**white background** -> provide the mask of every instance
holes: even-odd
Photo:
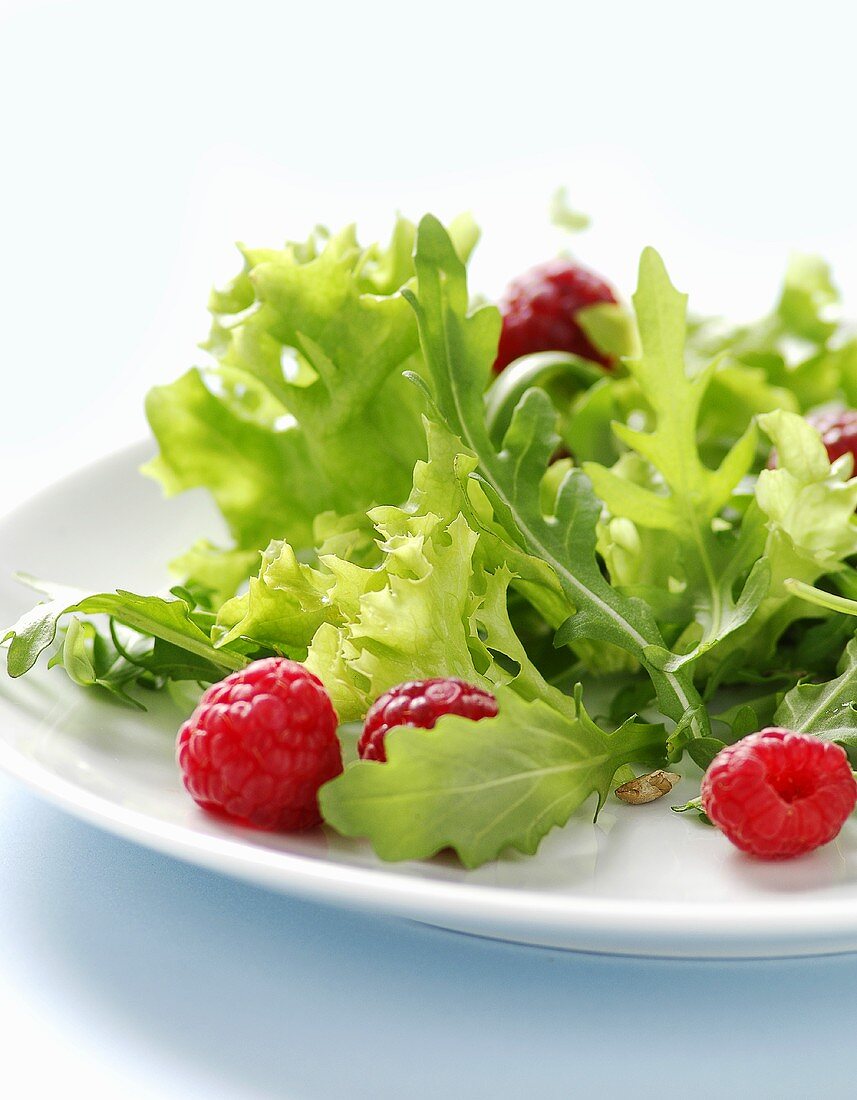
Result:
[[[697,309],[752,315],[770,303],[790,249],[821,251],[830,259],[854,311],[857,295],[854,19],[850,3],[538,3],[174,3],[5,3],[0,8],[0,504],[7,509],[52,479],[145,433],[141,399],[147,387],[192,365],[206,330],[206,292],[237,266],[232,241],[266,244],[303,234],[316,222],[358,221],[369,236],[387,230],[393,213],[474,211],[486,231],[473,269],[480,289],[496,293],[510,275],[564,243],[546,221],[547,198],[563,182],[595,227],[573,244],[577,253],[629,292],[640,247],[654,243]],[[69,824],[0,784],[0,1074],[13,1095],[45,1097],[71,1080],[90,1096],[327,1096],[334,1077],[268,1072],[261,1047],[256,1063],[224,1060],[229,1017],[212,1015],[219,997],[205,973],[206,952],[229,953],[228,934],[241,935],[240,905],[259,907],[229,978],[242,992],[239,1034],[273,1036],[252,994],[275,996],[260,967],[280,919],[262,895],[200,877],[186,888],[170,866],[159,898],[159,874],[140,853]],[[193,1017],[192,983],[200,981],[206,1000],[189,1052],[154,1029],[159,986],[151,989],[148,1015],[122,999],[141,997],[131,942],[123,955],[123,928],[154,928],[166,911],[168,934],[181,936],[183,916],[200,928],[191,965],[176,968],[164,940],[150,934],[147,961],[164,972],[163,1002]],[[435,941],[421,954],[429,996],[445,1012],[444,967],[510,968],[525,1001],[551,970],[528,954],[472,956]],[[87,919],[72,917],[93,975],[100,955],[84,929],[106,938],[103,987],[72,967],[43,922],[55,889],[61,905],[90,905]],[[694,984],[728,1000],[730,968],[706,979],[674,966],[646,972],[660,993],[655,1008],[687,1022]],[[780,971],[743,969],[744,1000],[765,1012],[764,989],[806,988],[807,971],[791,963]],[[576,979],[621,987],[621,973],[641,981],[641,964],[577,964]],[[394,1028],[404,1051],[418,1041],[394,1002],[376,1021]],[[298,938],[317,920],[340,936],[354,929],[330,915],[300,919],[300,906],[288,917]],[[515,1082],[497,1049],[492,1096],[514,1095]],[[123,880],[134,904],[114,904],[105,876],[131,866]],[[846,1095],[847,1064],[828,1064],[829,1095]],[[236,910],[219,925],[205,905],[223,892]],[[338,997],[357,999],[366,970],[347,972]],[[384,928],[403,965],[417,942]],[[796,1067],[777,1095],[804,1095]],[[405,989],[388,959],[384,971],[394,995]],[[423,1092],[394,1075],[385,1079],[403,1095]],[[780,1066],[789,1065],[788,1032],[780,1028],[781,1045]],[[816,963],[819,982],[844,972]],[[336,1095],[359,1094],[343,1075]],[[75,860],[75,887],[69,892],[67,860]],[[542,1095],[553,1095],[543,1057]],[[637,1067],[652,1052],[637,1040]]]

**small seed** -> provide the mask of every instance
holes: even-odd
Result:
[[[615,791],[616,796],[625,803],[633,805],[645,804],[653,801],[670,792],[681,777],[674,773],[662,770],[656,770],[621,785]]]

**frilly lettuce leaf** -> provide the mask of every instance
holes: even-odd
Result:
[[[805,575],[807,570],[817,575],[837,569],[840,563],[857,551],[857,519],[853,516],[857,502],[857,479],[852,478],[852,457],[845,455],[831,466],[817,430],[801,417],[783,411],[760,416],[759,423],[773,443],[778,457],[777,468],[763,470],[759,475],[755,491],[758,506],[767,518],[770,532],[783,544],[782,557],[787,548],[806,565],[793,575],[802,580],[816,579]]]
[[[202,602],[213,608],[218,608],[231,597],[247,578],[258,569],[260,557],[259,550],[225,549],[216,546],[204,538],[196,542],[186,551],[170,563],[170,569],[181,578],[193,578],[196,592]]]
[[[251,581],[248,592],[223,606],[215,632],[223,646],[244,638],[302,658],[327,686],[342,721],[362,717],[372,700],[385,690],[406,680],[442,675],[458,676],[487,686],[510,682],[527,698],[546,697],[561,711],[569,701],[542,680],[511,625],[506,598],[513,573],[502,559],[493,555],[491,541],[470,527],[462,511],[464,492],[457,469],[473,465],[457,440],[439,426],[427,423],[430,459],[416,463],[412,492],[404,507],[382,506],[368,512],[379,553],[379,563],[367,566],[332,553],[320,553],[314,566],[300,561],[291,546],[278,540],[267,549],[259,576]]]
[[[239,550],[262,548],[274,534],[288,530],[300,546],[310,541],[315,514],[334,505],[334,496],[323,475],[316,471],[303,434],[292,428],[280,430],[273,423],[264,425],[246,416],[238,403],[211,390],[199,371],[194,368],[169,385],[152,388],[146,399],[146,412],[161,453],[144,467],[144,472],[158,480],[169,497],[199,486],[209,490],[228,524]]]
[[[171,495],[200,485],[210,491],[228,523],[238,550],[262,550],[272,538],[283,538],[299,549],[313,546],[313,521],[323,512],[355,513],[378,503],[402,501],[408,495],[414,463],[423,452],[419,397],[401,376],[405,368],[421,371],[418,336],[413,314],[398,291],[413,275],[413,224],[400,217],[388,248],[359,246],[353,226],[331,237],[316,232],[305,244],[288,243],[282,250],[242,250],[246,266],[226,289],[212,295],[213,328],[206,347],[213,360],[203,373],[194,369],[170,385],[155,388],[147,399],[147,414],[161,452],[146,468]],[[478,236],[470,218],[460,218],[450,226],[461,254],[467,256]],[[239,559],[232,558],[218,575],[216,589],[221,595]],[[180,563],[189,568],[212,564],[210,554],[204,562],[193,556]],[[204,584],[204,575],[193,573],[193,581]]]

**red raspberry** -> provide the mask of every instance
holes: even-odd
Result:
[[[404,725],[432,729],[440,717],[446,714],[454,714],[475,720],[495,716],[498,712],[496,700],[493,695],[479,687],[455,678],[435,678],[405,683],[391,689],[377,698],[368,712],[358,746],[359,756],[365,760],[386,761],[385,740],[387,732],[392,727]]]
[[[854,472],[857,473],[857,409],[839,409],[810,413],[806,418],[808,423],[818,430],[827,451],[828,459],[832,463],[845,454],[850,453],[854,461]],[[778,468],[777,449],[772,449],[767,464],[770,469]]]
[[[702,782],[702,806],[707,815],[739,849],[765,859],[785,858],[805,853],[833,840],[857,803],[857,786],[845,751],[838,745],[780,728],[767,728],[721,750],[709,767]]]
[[[612,362],[598,352],[575,319],[576,312],[581,308],[604,302],[616,302],[615,294],[609,285],[589,270],[567,259],[558,258],[530,269],[510,284],[499,304],[503,320],[497,356],[493,370],[498,373],[514,360],[524,355],[546,351],[566,351],[609,367]]]
[[[806,418],[820,433],[831,463],[843,455],[849,453],[854,457],[855,471],[857,471],[857,409],[840,409],[822,413],[811,414]]]
[[[337,717],[329,697],[319,679],[297,662],[274,657],[256,661],[206,690],[193,714],[180,728],[177,743],[177,757],[186,788],[199,805],[263,829],[293,831],[317,825],[321,820],[317,800],[318,788],[342,772],[341,748],[336,734]]]

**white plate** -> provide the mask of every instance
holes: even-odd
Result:
[[[0,765],[69,811],[101,827],[171,855],[275,889],[496,938],[576,950],[667,956],[724,957],[816,954],[857,949],[857,828],[849,821],[837,843],[802,859],[776,864],[757,863],[739,855],[715,830],[671,813],[669,803],[697,792],[690,778],[671,797],[645,807],[608,806],[595,824],[582,812],[564,829],[549,834],[535,858],[506,858],[468,873],[444,857],[426,863],[381,864],[367,847],[319,830],[310,835],[273,836],[231,827],[200,812],[182,790],[173,758],[173,737],[182,716],[169,701],[154,696],[150,713],[142,716],[73,686],[60,671],[47,672],[42,661],[38,670],[15,682],[0,672]],[[164,563],[200,534],[220,535],[211,507],[201,493],[163,502],[156,486],[135,473],[149,447],[136,446],[68,478],[0,523],[0,622],[9,623],[32,602],[33,594],[15,585],[10,576],[16,568],[73,585],[101,590],[120,585],[150,592],[168,583]]]

